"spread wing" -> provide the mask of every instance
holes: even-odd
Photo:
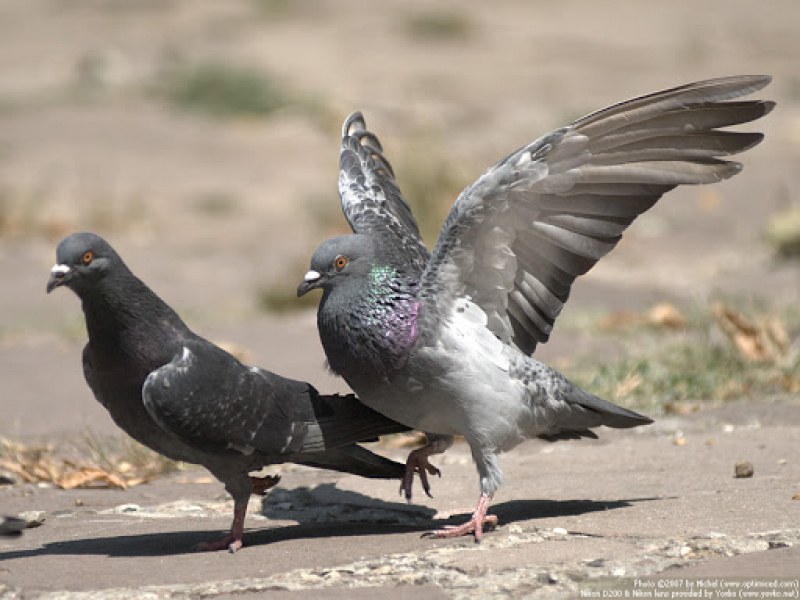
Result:
[[[527,145],[500,161],[460,194],[443,227],[421,282],[421,296],[433,312],[459,297],[468,296],[486,312],[488,328],[503,342],[516,344],[524,353],[532,353],[538,342],[546,342],[576,277],[586,272],[617,244],[626,228],[666,192],[679,185],[714,183],[739,173],[741,164],[721,158],[747,150],[761,141],[763,134],[724,131],[719,128],[752,121],[768,113],[775,105],[769,101],[729,101],[761,89],[771,81],[768,76],[738,76],[698,82],[636,98],[590,114]]]
[[[367,130],[365,121],[360,112],[354,112],[343,123],[338,187],[344,214],[353,231],[381,237],[385,243],[400,249],[401,254],[421,273],[430,255],[420,236],[417,224],[409,206],[404,199],[397,184],[392,167],[384,156],[382,147],[376,135]]]
[[[259,368],[245,366],[228,353],[201,338],[187,341],[171,362],[154,371],[147,377],[142,390],[142,398],[149,413],[160,426],[186,443],[205,452],[221,452],[232,450],[245,454],[257,453],[275,457],[301,454],[318,453],[374,438],[380,434],[407,430],[407,428],[375,412],[358,402],[354,396],[321,396],[307,383],[286,379]]]

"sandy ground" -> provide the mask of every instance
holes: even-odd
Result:
[[[46,296],[43,289],[59,238],[73,230],[94,229],[112,242],[135,272],[178,310],[201,335],[246,347],[250,361],[334,392],[347,388],[325,372],[311,311],[276,316],[258,310],[263,288],[292,292],[316,243],[344,228],[335,193],[339,121],[351,110],[362,109],[398,170],[443,164],[464,186],[506,152],[578,116],[630,96],[706,77],[743,73],[770,73],[776,80],[762,95],[778,102],[777,110],[757,126],[768,138],[743,158],[745,172],[716,187],[676,190],[634,225],[618,248],[577,285],[561,320],[586,311],[639,308],[665,298],[686,307],[722,293],[795,303],[800,285],[797,264],[776,262],[762,238],[769,215],[798,202],[800,143],[800,40],[796,33],[800,7],[794,0],[638,3],[609,0],[590,2],[439,2],[323,2],[149,0],[132,4],[92,0],[1,0],[0,5],[0,342],[0,436],[37,441],[72,439],[90,431],[113,435],[116,429],[83,383],[78,360],[84,339],[78,301],[67,292]],[[267,508],[268,520],[250,516],[246,549],[237,556],[189,554],[192,543],[228,526],[229,511],[218,484],[186,484],[171,478],[123,492],[0,487],[0,512],[46,510],[46,524],[0,544],[0,596],[119,589],[118,598],[141,586],[156,586],[153,597],[240,597],[265,589],[287,599],[324,592],[332,597],[373,597],[360,586],[383,586],[386,597],[572,596],[585,578],[652,575],[680,567],[688,574],[796,576],[800,474],[796,458],[800,419],[796,407],[756,397],[747,403],[659,424],[639,434],[606,434],[600,442],[522,446],[503,460],[508,479],[495,504],[503,526],[478,549],[469,543],[421,540],[418,533],[471,506],[476,485],[466,449],[457,447],[442,460],[445,476],[417,509],[398,504],[394,486],[301,469],[287,469],[282,487],[312,506],[306,512]],[[158,74],[177,57],[184,62],[244,65],[272,75],[292,94],[315,100],[314,111],[289,108],[267,118],[214,119],[166,105],[149,91]],[[571,357],[586,343],[580,335],[559,329],[540,354],[546,361]],[[433,12],[457,23],[457,34],[422,37],[412,25]],[[757,466],[753,479],[733,479],[733,463],[746,458]],[[354,506],[352,523],[323,507]],[[674,431],[692,432],[683,448],[672,444]],[[140,510],[114,512],[127,503]]]

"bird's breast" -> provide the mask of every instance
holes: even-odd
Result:
[[[418,326],[419,300],[406,298],[402,302],[386,303],[371,301],[347,306],[342,305],[333,310],[322,305],[317,317],[320,336],[330,368],[337,374],[345,378],[352,386],[355,381],[366,383],[385,379],[404,367],[419,335]]]

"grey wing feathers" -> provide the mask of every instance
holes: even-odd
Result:
[[[206,342],[187,341],[173,360],[148,375],[142,389],[142,399],[149,414],[162,428],[187,444],[204,451],[215,452],[233,450],[250,455],[255,449],[255,439],[268,415],[274,412],[275,396],[259,394],[257,376],[224,351]],[[264,449],[278,455],[284,446],[293,426],[290,415],[278,415],[272,422],[271,432],[273,439],[269,442],[261,441]]]
[[[422,279],[422,293],[428,304],[440,306],[459,296],[468,295],[486,311],[489,329],[505,342],[514,344],[529,355],[538,343],[546,341],[575,280],[615,246],[630,223],[676,185],[714,183],[739,173],[741,164],[723,158],[747,150],[762,140],[760,133],[721,131],[717,128],[753,121],[769,112],[775,104],[768,101],[728,101],[765,87],[771,79],[766,76],[738,76],[699,82],[637,98],[603,109],[539,139],[509,155],[462,192],[447,219]]]
[[[355,112],[346,119],[343,125],[340,157],[339,190],[343,212],[353,231],[382,237],[385,243],[400,249],[412,264],[421,272],[429,253],[421,240],[417,224],[410,208],[404,199],[396,182],[393,169],[383,153],[383,149],[376,135],[368,130],[361,112]]]
[[[275,457],[308,453],[321,453],[361,441],[371,440],[382,434],[403,431],[408,429],[361,404],[354,396],[321,396],[307,383],[286,379],[259,368],[245,366],[229,354],[204,340],[187,341],[181,352],[169,363],[151,373],[145,381],[142,394],[145,407],[159,425],[183,441],[200,449],[218,451],[232,450],[245,454],[256,452]]]

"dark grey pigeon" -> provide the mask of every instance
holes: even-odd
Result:
[[[48,292],[62,285],[70,288],[81,298],[89,340],[82,353],[85,379],[99,402],[105,406],[116,423],[134,439],[171,459],[204,465],[234,498],[234,518],[230,533],[221,540],[201,545],[200,549],[230,549],[231,553],[241,547],[245,514],[250,493],[263,494],[278,481],[278,477],[251,478],[248,473],[266,465],[288,462],[341,471],[372,478],[402,478],[406,468],[354,444],[380,435],[409,429],[362,405],[354,396],[321,395],[310,384],[284,378],[259,368],[246,366],[224,350],[194,334],[177,314],[130,271],[114,249],[103,238],[91,233],[76,233],[64,239],[57,248],[57,261],[47,285]]]
[[[650,419],[581,390],[559,373],[529,356],[539,343],[546,342],[574,281],[615,246],[631,222],[676,185],[715,183],[739,173],[741,164],[724,159],[759,144],[762,134],[725,131],[720,128],[756,120],[773,109],[773,102],[733,100],[767,86],[769,76],[738,76],[699,82],[637,98],[606,108],[550,133],[505,157],[460,194],[442,229],[432,255],[427,251],[379,142],[357,112],[344,123],[340,162],[339,189],[343,211],[355,234],[331,239],[317,248],[298,294],[322,287],[317,326],[331,369],[345,379],[364,403],[391,418],[429,434],[429,445],[410,453],[403,488],[410,499],[414,472],[419,472],[424,491],[429,492],[427,474],[439,474],[427,458],[446,449],[458,433],[468,441],[480,478],[481,498],[471,519],[462,526],[431,532],[439,538],[473,533],[480,540],[484,523],[495,525],[496,517],[486,514],[488,503],[502,482],[497,455],[532,437],[550,441],[595,436],[592,427],[628,428],[651,423]]]

